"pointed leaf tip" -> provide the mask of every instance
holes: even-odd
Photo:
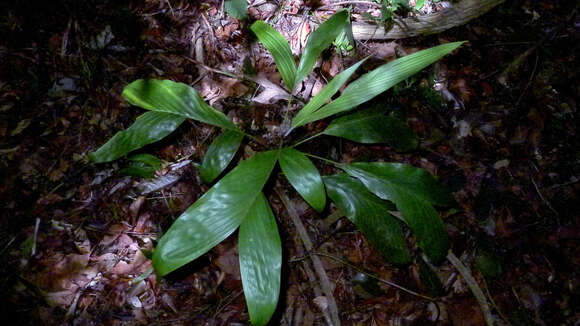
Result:
[[[131,104],[148,110],[175,114],[227,129],[234,130],[238,129],[224,114],[207,104],[195,89],[190,86],[183,83],[174,82],[170,80],[140,79],[131,83],[124,88],[122,95]]]
[[[251,210],[255,202],[261,196],[261,191],[277,161],[278,155],[278,150],[259,153],[243,161],[235,168],[217,183],[182,214],[173,224],[159,241],[153,257],[153,265],[158,275],[163,276],[186,264],[204,254],[235,231]]]
[[[275,311],[279,296],[281,277],[282,255],[281,241],[274,215],[265,197],[262,193],[255,202],[248,215],[241,225],[239,232],[239,256],[241,277],[251,322],[255,325],[266,325]]]
[[[214,140],[209,147],[203,160],[200,170],[200,176],[204,182],[209,183],[216,179],[226,168],[234,157],[239,148],[244,136],[242,133],[234,131],[227,130]]]
[[[424,170],[406,164],[381,162],[379,163],[362,163],[344,164],[340,167],[350,175],[360,180],[366,188],[380,198],[394,202],[404,219],[416,236],[420,247],[432,261],[437,262],[445,258],[449,245],[448,236],[445,226],[438,213],[431,205],[438,205],[442,206],[451,203],[451,197],[444,188],[440,186],[430,174]]]
[[[286,148],[281,151],[280,158],[280,165],[282,170],[291,184],[297,191],[316,211],[321,212],[323,211],[326,205],[326,195],[320,174],[313,163],[301,152],[292,148]]]
[[[410,262],[410,255],[408,251],[406,241],[399,222],[388,212],[394,209],[394,205],[377,197],[373,193],[369,192],[361,182],[345,174],[340,174],[324,177],[324,181],[329,196],[337,206],[357,227],[374,248],[378,250],[381,254],[391,262],[397,264],[406,264]]]
[[[96,151],[89,154],[88,157],[93,163],[101,163],[113,161],[131,152],[154,142],[161,140],[175,130],[186,119],[178,115],[161,112],[146,112],[138,117],[134,123],[130,127],[125,130],[118,132]]]
[[[276,30],[266,22],[258,20],[252,24],[250,28],[258,38],[259,40],[271,54],[286,86],[292,93],[294,91],[296,75],[297,70],[293,55],[287,40]]]

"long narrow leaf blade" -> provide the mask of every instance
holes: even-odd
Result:
[[[439,215],[432,205],[447,205],[452,202],[451,197],[442,187],[438,186],[434,178],[425,171],[408,165],[396,163],[354,163],[341,165],[342,169],[350,175],[360,180],[366,188],[380,198],[394,202],[404,219],[416,236],[420,246],[430,259],[437,262],[445,257],[449,246],[447,233],[444,225]]]
[[[292,185],[297,191],[316,211],[320,212],[324,210],[326,203],[326,196],[323,183],[319,172],[311,161],[301,152],[292,148],[286,148],[281,151],[280,158],[280,165],[282,170]]]
[[[160,240],[153,256],[153,265],[157,273],[161,276],[165,275],[202,255],[234,232],[251,210],[255,202],[261,196],[261,191],[277,161],[278,150],[260,153],[242,162],[209,190],[182,214],[173,224]]]
[[[203,181],[207,183],[211,182],[221,174],[232,160],[238,150],[244,135],[239,132],[226,130],[226,131],[216,138],[209,147],[203,160],[200,170],[200,175]]]
[[[301,57],[295,80],[294,85],[298,85],[311,71],[317,59],[325,49],[329,47],[336,38],[346,27],[349,22],[349,15],[347,10],[339,10],[330,18],[322,24],[313,32],[310,35]]]
[[[175,114],[227,129],[237,130],[236,126],[221,112],[208,105],[198,93],[191,86],[181,83],[174,82],[169,80],[141,79],[133,82],[125,87],[122,94],[125,98],[131,104],[148,110]]]
[[[292,92],[295,86],[296,72],[296,65],[289,45],[286,39],[276,30],[264,21],[257,21],[252,24],[250,28],[256,35],[260,41],[272,55],[279,71],[288,89]]]
[[[364,185],[357,180],[345,174],[339,174],[324,177],[324,181],[329,196],[338,207],[357,227],[365,236],[372,246],[378,250],[383,256],[393,263],[400,264],[404,264],[409,263],[410,259],[406,241],[399,223],[388,211],[395,207],[390,207],[389,202],[382,200],[367,190]]]
[[[392,185],[394,191],[410,193],[417,197],[421,200],[433,205],[445,207],[453,204],[454,200],[447,190],[427,171],[407,164],[399,163],[378,162],[368,163],[359,162],[341,166],[353,171],[357,171],[369,176],[373,176],[368,182],[373,185],[376,181],[376,189],[380,189],[379,185],[385,183]],[[392,200],[388,198],[390,190],[386,190],[378,196],[386,200]]]
[[[402,121],[392,115],[385,115],[383,109],[371,108],[372,109],[361,110],[344,116],[335,120],[324,130],[323,134],[344,138],[361,143],[387,143],[394,147],[396,151],[407,151],[416,148],[418,144],[418,139],[415,133]]]
[[[318,94],[307,103],[293,119],[291,127],[294,128],[305,124],[313,113],[321,107],[345,84],[352,75],[367,59],[366,57],[334,77]]]
[[[302,123],[303,124],[319,120],[338,113],[350,110],[382,93],[398,83],[410,77],[454,50],[464,42],[455,42],[441,45],[417,52],[395,60],[383,65],[364,75],[346,87],[346,88],[339,98],[321,108]]]
[[[100,163],[112,161],[146,145],[158,141],[173,132],[186,118],[177,115],[161,112],[146,112],[138,117],[134,123],[130,127],[123,131],[118,132],[108,141],[96,151],[89,154],[89,159],[96,163]]]
[[[257,199],[245,220],[241,224],[239,232],[239,253],[240,269],[243,287],[250,317],[252,324],[258,326],[267,324],[276,308],[279,296],[281,276],[282,254],[281,242],[274,216],[265,196],[261,194]]]

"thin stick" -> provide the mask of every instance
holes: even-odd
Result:
[[[436,301],[436,299],[425,295],[420,294],[397,284],[387,280],[379,277],[371,273],[366,272],[365,270],[355,265],[354,265],[343,259],[329,254],[318,252],[311,252],[310,255],[317,255],[326,257],[341,263],[361,273],[362,273],[371,278],[407,293],[424,299],[430,301]]]
[[[340,163],[324,158],[313,154],[307,153],[303,153],[306,155],[312,157],[316,159],[321,160],[332,165],[336,166],[340,165]]]
[[[554,209],[550,203],[543,195],[533,177],[530,177],[531,180],[540,198],[553,213],[557,216],[559,216],[558,212]]]
[[[459,272],[466,282],[478,302],[480,306],[486,322],[487,326],[494,326],[494,319],[492,315],[490,307],[486,297],[481,289],[471,274],[470,270],[453,254],[453,252],[449,251],[447,257],[447,258],[451,263]]]
[[[335,326],[340,326],[340,320],[337,305],[335,300],[330,282],[319,257],[315,255],[311,257],[314,269],[318,277],[324,294],[325,294],[328,304],[328,310]],[[289,216],[290,216],[302,241],[307,252],[312,252],[314,247],[310,238],[297,212],[287,196],[278,184],[275,188],[277,194],[286,208]]]
[[[303,143],[307,142],[322,135],[323,135],[323,131],[312,136],[306,138],[302,140],[291,146],[292,147],[296,147],[302,144]]]
[[[349,1],[341,1],[328,4],[319,7],[316,9],[327,9],[331,7],[342,5],[358,4],[367,5],[377,8],[381,8],[381,4],[379,3],[368,1],[362,1],[353,0]]]
[[[290,111],[293,97],[292,93],[290,93],[290,97],[289,97],[287,106],[282,122],[282,126],[284,126],[287,122],[289,111]],[[283,143],[284,143],[282,138],[279,145],[279,148],[282,148]]]

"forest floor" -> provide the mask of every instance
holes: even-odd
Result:
[[[248,325],[249,319],[241,284],[235,236],[230,237],[199,259],[160,280],[153,275],[138,278],[152,266],[143,253],[152,250],[158,236],[209,187],[200,182],[197,166],[218,131],[206,124],[187,122],[167,138],[142,150],[169,162],[153,179],[165,185],[147,192],[148,180],[122,175],[127,160],[92,165],[85,157],[131,123],[143,110],[131,106],[120,96],[124,86],[139,78],[169,79],[192,85],[213,106],[229,114],[266,139],[281,124],[286,104],[274,89],[222,75],[217,70],[241,76],[252,69],[275,83],[281,81],[269,54],[262,49],[244,23],[226,15],[221,0],[61,1],[3,1],[0,13],[0,213],[0,279],[2,318],[14,325]],[[442,43],[466,40],[466,44],[427,69],[380,96],[375,102],[398,109],[422,141],[417,151],[399,154],[386,145],[364,145],[326,136],[308,146],[341,162],[366,161],[405,162],[432,172],[454,194],[458,207],[440,211],[449,233],[453,251],[469,269],[489,301],[495,325],[580,325],[580,142],[578,137],[580,88],[580,18],[575,1],[517,0],[502,4],[469,23],[438,34],[395,40],[357,40],[355,52],[341,54],[329,48],[299,93],[307,97],[321,89],[327,79],[368,54],[378,63]],[[307,206],[288,183],[280,184],[306,228],[329,276],[342,325],[486,325],[480,306],[458,271],[448,261],[429,269],[417,249],[414,262],[406,267],[388,264],[347,219],[336,215],[331,205],[320,215]],[[325,325],[325,297],[315,295],[316,283],[309,274],[308,254],[302,246],[286,208],[273,190],[268,195],[280,228],[284,252],[282,290],[272,325]],[[249,1],[251,20],[267,20],[290,41],[293,52],[299,54],[310,31],[341,7],[352,8],[352,21],[365,21],[366,14],[380,16],[380,6],[351,0],[335,6],[331,0]],[[438,299],[431,301],[377,281],[372,276]],[[442,3],[427,1],[417,16],[441,9]]]

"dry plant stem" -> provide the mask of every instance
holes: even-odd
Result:
[[[341,263],[361,273],[362,273],[371,278],[407,293],[421,298],[430,301],[436,301],[436,299],[425,295],[420,294],[390,281],[381,278],[373,274],[369,273],[355,265],[352,264],[343,259],[329,254],[318,252],[311,252],[312,255],[317,255],[326,257]]]
[[[355,4],[368,5],[372,7],[379,8],[381,7],[381,4],[376,2],[366,1],[362,1],[352,0],[350,1],[341,1],[328,4],[319,7],[316,9],[327,9],[336,6],[346,5]]]
[[[307,153],[303,153],[306,155],[316,159],[321,160],[331,165],[336,166],[340,165],[340,163],[335,162],[331,160],[313,154]]]
[[[493,326],[495,325],[490,306],[485,295],[471,274],[470,270],[449,250],[447,258],[451,263],[459,272],[466,282],[478,302],[480,306],[486,322],[487,326]]]
[[[358,22],[353,22],[352,27],[354,38],[358,40],[379,39],[400,39],[422,35],[439,33],[451,28],[462,25],[478,17],[505,1],[503,0],[463,0],[447,8],[432,14],[396,20],[394,25],[391,29],[387,31],[380,25]]]
[[[555,215],[555,216],[559,216],[558,212],[556,211],[550,203],[544,196],[538,186],[533,177],[530,177],[531,180],[540,198],[546,205]]]
[[[323,135],[323,132],[321,132],[306,138],[302,140],[291,146],[292,147],[296,147],[302,144],[320,136]]]
[[[322,296],[322,292],[319,286],[318,287],[319,282],[318,282],[314,273],[311,268],[309,263],[305,260],[301,263],[303,263],[303,267],[306,274],[311,284],[312,284],[315,297],[319,297]],[[333,325],[333,323],[331,317],[329,313],[329,309],[325,309],[323,310],[322,310],[324,317],[328,325]]]
[[[333,323],[332,325],[339,326],[340,322],[337,305],[335,300],[330,282],[320,259],[318,256],[313,255],[311,257],[314,269],[318,277],[324,294],[325,294],[328,304],[328,311],[330,314],[331,319]],[[285,193],[278,184],[274,189],[281,200],[293,222],[307,252],[313,252],[314,247],[310,238],[299,216],[294,207]]]

